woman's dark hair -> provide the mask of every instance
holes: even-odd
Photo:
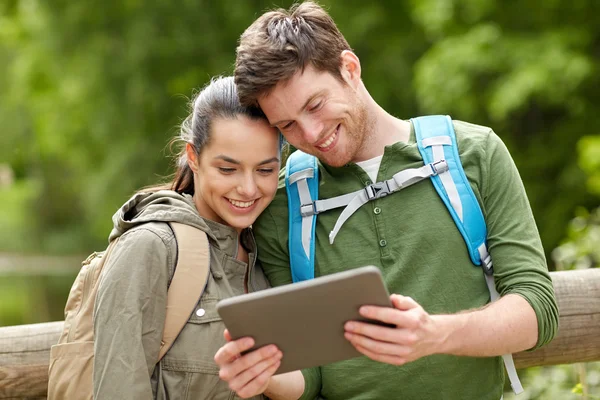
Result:
[[[191,112],[181,125],[179,136],[173,139],[172,144],[181,144],[181,148],[175,161],[176,169],[173,180],[167,184],[152,187],[145,189],[152,191],[163,189],[173,190],[180,193],[194,194],[194,187],[193,172],[188,164],[186,149],[186,143],[192,144],[198,157],[203,148],[209,143],[212,125],[215,119],[232,119],[242,115],[255,120],[267,118],[258,107],[246,107],[241,105],[233,77],[216,77],[200,91],[190,103]]]

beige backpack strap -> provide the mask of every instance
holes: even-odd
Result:
[[[174,222],[170,224],[175,234],[178,252],[177,263],[174,274],[168,291],[165,324],[159,355],[159,361],[163,358],[189,319],[205,288],[208,279],[210,268],[210,255],[208,238],[205,232],[188,225]]]

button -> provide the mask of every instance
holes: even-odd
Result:
[[[387,244],[386,240],[383,239],[379,241],[379,245],[382,247],[385,247]]]
[[[366,181],[365,182],[366,187],[367,186],[372,184],[373,183],[369,180],[368,180]]]
[[[375,215],[376,214],[377,215],[381,213],[381,208],[377,207],[375,207],[373,211]]]
[[[203,308],[199,308],[196,312],[196,314],[199,318],[200,317],[204,316],[206,312],[205,311]]]

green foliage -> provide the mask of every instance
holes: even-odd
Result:
[[[588,187],[591,193],[598,195],[600,195],[600,134],[595,136],[587,136],[582,138],[579,143],[578,148],[580,155],[580,166],[588,174]]]
[[[273,1],[123,1],[7,0],[0,2],[0,167],[7,165],[14,171],[15,184],[0,184],[0,251],[47,253],[85,253],[105,247],[113,213],[137,188],[154,183],[170,173],[166,145],[187,113],[187,100],[214,75],[231,74],[237,37],[263,10],[274,7]],[[598,266],[600,244],[600,90],[600,1],[530,0],[509,3],[490,0],[426,0],[392,1],[329,0],[324,3],[361,60],[362,77],[371,94],[385,109],[402,118],[437,112],[492,127],[508,145],[524,180],[545,248],[549,251],[560,245],[551,257],[559,269]],[[74,275],[29,276],[14,274],[0,276],[0,326],[62,319],[62,309]],[[578,365],[530,369],[521,373],[527,392],[517,399],[564,399],[599,396],[600,366],[594,362],[584,374]],[[275,5],[288,7],[292,0],[278,0]]]
[[[512,392],[507,390],[504,395],[504,400],[532,400],[536,399],[567,400],[578,400],[585,391],[588,400],[595,399],[600,393],[600,363],[592,363],[554,366],[552,367],[533,367],[519,372],[519,373],[525,392],[517,396]]]
[[[600,266],[600,206],[590,212],[581,207],[577,209],[575,218],[569,223],[566,238],[563,243],[553,251],[552,255],[558,269],[564,270],[596,267]],[[578,143],[579,157],[579,164],[588,176],[588,187],[591,193],[600,194],[600,135],[582,137]]]
[[[13,249],[13,251],[21,251],[32,250],[29,247],[29,241],[34,235],[38,234],[34,228],[36,223],[34,216],[30,211],[36,198],[38,198],[39,188],[40,185],[35,180],[23,180],[16,183],[9,189],[0,187],[0,215],[0,242],[7,248]]]
[[[526,186],[545,248],[550,251],[560,242],[565,227],[578,206],[593,207],[599,202],[586,191],[585,176],[577,162],[577,142],[583,135],[600,135],[599,92],[593,88],[600,87],[597,52],[600,3],[583,0],[576,5],[563,1],[530,1],[506,4],[485,0],[427,0],[415,2],[415,21],[422,25],[432,44],[415,65],[415,84],[416,98],[425,113],[448,113],[457,118],[493,127],[510,148]]]
[[[558,270],[582,269],[600,266],[600,206],[589,213],[585,208],[581,207],[576,210],[576,216],[569,224],[566,238],[561,245],[551,253]],[[561,370],[568,373],[570,379],[552,380],[549,386],[546,378],[537,386],[532,382],[533,386],[539,389],[539,398],[567,398],[600,399],[600,363],[590,363],[555,367],[547,370],[554,374]],[[579,163],[590,178],[587,182],[591,192],[597,193],[596,179],[600,174],[599,151],[600,147],[598,147],[600,136],[585,136],[580,139],[578,144],[579,156]],[[573,384],[573,376],[576,383],[569,394],[564,392],[565,386]],[[534,373],[534,369],[527,369],[527,377]],[[551,396],[548,390],[553,391]]]
[[[566,241],[552,252],[552,256],[556,265],[558,270],[581,269],[596,267],[600,266],[600,207],[591,212],[582,208],[578,210],[577,216],[570,223],[568,228]]]
[[[71,285],[75,278],[75,274],[63,274],[34,276],[20,273],[4,274],[0,280],[0,326],[8,326],[26,324],[35,322],[58,321],[64,319],[63,310]]]
[[[17,180],[37,187],[34,198],[22,205],[19,212],[36,216],[10,228],[15,237],[30,237],[22,247],[12,241],[0,242],[0,250],[23,250],[59,253],[88,250],[105,244],[113,212],[134,191],[171,173],[165,145],[187,113],[186,100],[214,75],[231,73],[237,38],[260,12],[273,6],[272,2],[194,1],[147,3],[135,0],[70,2],[58,0],[11,0],[0,5],[0,118],[4,125],[0,141],[0,159],[14,169]],[[590,194],[586,188],[585,163],[576,163],[577,140],[584,135],[596,144],[600,119],[597,106],[600,101],[597,46],[600,29],[600,2],[589,0],[575,2],[530,0],[502,5],[492,0],[425,0],[368,2],[332,0],[324,3],[362,61],[363,79],[375,99],[387,110],[405,119],[418,114],[441,113],[493,127],[511,149],[527,189],[546,249],[555,248],[577,205],[591,208],[596,205],[600,178],[591,174]],[[287,7],[292,1],[281,1],[277,5]],[[582,141],[581,147],[598,148]]]
[[[19,180],[39,182],[39,191],[29,210],[37,215],[34,228],[40,235],[28,243],[31,250],[47,252],[68,252],[85,249],[105,241],[111,225],[110,217],[117,207],[138,188],[153,183],[169,172],[164,148],[170,136],[176,134],[179,121],[185,116],[187,99],[213,76],[230,72],[237,38],[259,7],[250,2],[233,5],[225,2],[160,2],[151,7],[139,1],[115,2],[92,1],[76,2],[27,0],[13,2],[0,8],[0,63],[1,84],[6,89],[0,103],[0,112],[6,123],[1,141],[0,157],[13,167]],[[2,242],[0,249],[16,250]]]
[[[595,396],[587,394],[585,389],[583,385],[579,383],[572,389],[572,393],[580,395],[587,399],[592,400],[599,400],[600,398],[599,396]]]

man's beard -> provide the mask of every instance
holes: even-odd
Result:
[[[369,117],[366,105],[356,97],[356,99],[349,113],[349,117],[342,123],[346,137],[346,145],[344,153],[338,155],[329,159],[325,154],[322,158],[325,163],[334,167],[340,167],[356,160],[357,155],[363,148],[365,144],[372,135],[372,130],[374,125]]]

